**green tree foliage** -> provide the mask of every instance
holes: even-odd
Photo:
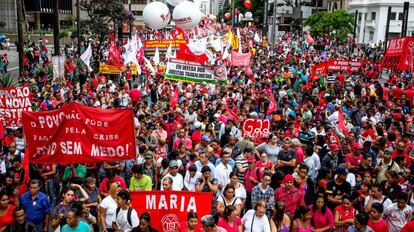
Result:
[[[338,39],[339,41],[343,41],[347,39],[348,34],[352,33],[354,28],[354,15],[350,14],[343,10],[337,10],[331,13],[327,12],[319,12],[310,16],[304,23],[305,26],[309,26],[311,29],[311,34],[315,36],[321,36],[325,34],[328,34],[333,37]]]
[[[87,13],[88,19],[81,22],[81,28],[89,31],[94,35],[99,37],[100,41],[102,41],[108,36],[110,32],[110,28],[108,26],[114,22],[118,23],[127,22],[134,19],[133,15],[129,12],[125,11],[123,4],[119,1],[109,0],[81,0],[80,3],[81,10],[85,11]],[[84,33],[81,31],[82,35]]]

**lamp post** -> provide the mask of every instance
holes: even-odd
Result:
[[[278,32],[276,28],[277,12],[277,0],[273,0],[273,9],[272,26],[272,37],[271,35],[272,41],[271,39],[272,43],[271,49],[272,47],[272,52],[274,52],[276,40],[277,40],[277,34]]]

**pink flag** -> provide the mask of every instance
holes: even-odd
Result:
[[[306,42],[308,45],[312,45],[316,43],[315,42],[314,40],[308,32],[306,35]]]
[[[239,119],[237,114],[232,110],[229,108],[227,104],[225,106],[226,111],[229,113],[229,118],[234,121],[234,120],[238,120]]]
[[[235,66],[249,66],[250,64],[251,53],[240,53],[232,51],[231,53],[231,57],[232,65]]]
[[[267,112],[268,115],[274,112],[276,112],[277,108],[276,102],[273,95],[272,93],[269,105]]]
[[[338,128],[347,136],[349,136],[349,132],[347,128],[343,117],[342,111],[340,108],[338,111]]]

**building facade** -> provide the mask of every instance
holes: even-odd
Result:
[[[349,12],[354,13],[358,11],[357,21],[356,40],[359,43],[364,43],[377,44],[385,41],[386,28],[388,11],[388,7],[392,7],[391,10],[389,32],[389,38],[400,36],[402,26],[403,14],[403,8],[404,0],[352,0],[349,5]],[[408,19],[407,36],[414,36],[414,0],[411,0],[409,10]]]

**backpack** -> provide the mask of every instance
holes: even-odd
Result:
[[[127,219],[128,223],[132,228],[132,221],[131,219],[132,209],[133,211],[132,207],[129,207],[127,213]],[[117,218],[119,213],[121,209],[120,207],[117,207],[116,212],[116,218]]]

